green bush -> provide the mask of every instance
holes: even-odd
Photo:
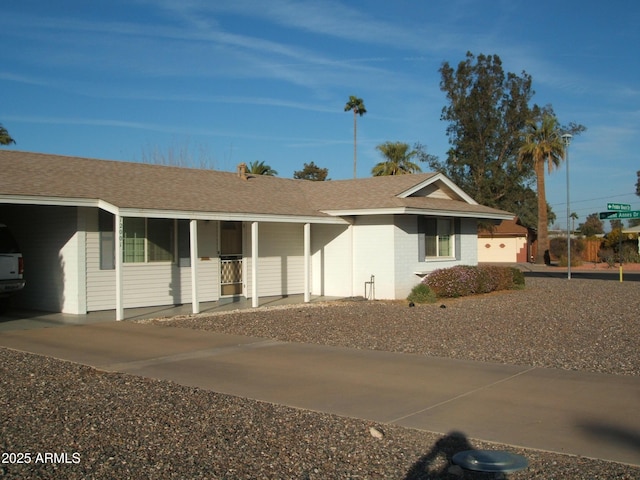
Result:
[[[435,270],[428,275],[424,281],[430,289],[434,291],[438,297],[457,297],[470,295],[475,293],[476,276],[471,266],[457,266],[455,267]]]
[[[509,267],[512,277],[513,287],[511,288],[524,288],[525,284],[525,277],[523,272],[517,268],[513,267]]]
[[[437,297],[434,292],[431,291],[427,285],[423,283],[420,283],[413,287],[407,299],[408,300],[414,303],[432,303],[436,301]]]
[[[456,266],[449,268],[436,270],[429,274],[422,282],[439,297],[458,297],[509,289],[520,288],[524,285],[524,274],[516,268],[510,267],[486,266]]]

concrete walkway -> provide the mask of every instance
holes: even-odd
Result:
[[[92,366],[101,370],[123,372],[294,407],[442,433],[460,431],[469,437],[513,445],[616,461],[640,466],[640,377],[618,376],[444,359],[402,354],[302,344],[129,322],[106,322],[90,324],[1,332],[0,346],[31,352]]]

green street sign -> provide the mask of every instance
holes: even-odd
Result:
[[[632,209],[631,208],[630,204],[609,203],[607,203],[607,210],[620,211],[629,211]]]
[[[631,219],[640,218],[640,211],[617,211],[613,212],[600,212],[599,217],[601,220],[606,219]]]

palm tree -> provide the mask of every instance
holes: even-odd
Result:
[[[372,168],[372,176],[398,175],[415,173],[421,171],[420,166],[411,160],[420,153],[416,150],[409,151],[410,145],[400,142],[387,142],[376,146],[376,149],[380,151],[386,160],[379,163]]]
[[[575,220],[577,220],[579,218],[577,213],[576,212],[572,212],[570,215],[570,217],[572,220],[572,232],[576,231],[575,230]]]
[[[545,253],[549,250],[548,227],[548,217],[545,187],[545,163],[549,173],[559,166],[565,155],[565,147],[561,137],[561,133],[558,120],[555,116],[544,114],[540,122],[530,122],[526,127],[523,144],[519,150],[518,162],[526,163],[533,167],[536,176],[538,200],[538,246],[536,258],[536,263],[545,263]]]
[[[8,145],[13,143],[14,144],[16,143],[14,139],[10,136],[7,130],[0,123],[0,145]]]
[[[279,173],[270,166],[265,164],[263,160],[259,162],[257,160],[250,163],[248,169],[248,173],[256,175],[276,176]]]
[[[358,115],[362,116],[367,112],[362,99],[352,95],[349,98],[349,100],[344,107],[344,111],[353,111],[354,115],[354,158],[353,175],[355,179],[357,175],[356,166],[356,146],[357,128],[357,124],[356,119]]]

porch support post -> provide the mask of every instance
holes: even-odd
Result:
[[[251,223],[251,255],[252,261],[251,265],[252,291],[251,295],[252,297],[252,307],[255,308],[259,306],[258,293],[258,226],[258,222],[255,221]]]
[[[349,258],[349,265],[350,284],[351,286],[350,295],[352,298],[355,294],[354,282],[355,280],[355,245],[354,226],[352,222],[348,227],[350,247]]]
[[[197,220],[193,219],[190,222],[190,246],[191,278],[192,310],[192,314],[200,314],[198,292],[198,248],[197,239],[198,237]]]
[[[116,320],[120,321],[124,319],[123,292],[123,220],[120,214],[116,213],[114,216],[115,228],[115,266],[116,300]]]
[[[306,303],[310,302],[310,256],[311,246],[310,242],[311,230],[311,223],[305,223],[304,226],[304,302]]]

